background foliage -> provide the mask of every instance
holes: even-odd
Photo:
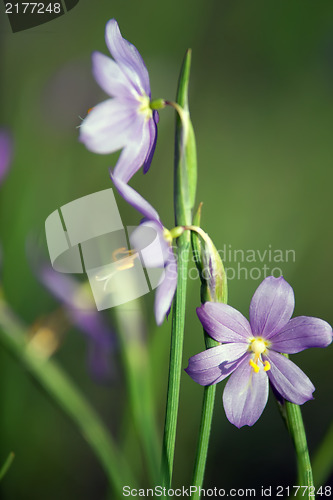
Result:
[[[268,249],[295,250],[296,260],[277,264],[296,293],[296,315],[318,316],[332,323],[332,221],[331,195],[333,146],[331,138],[333,66],[332,3],[295,2],[202,0],[136,1],[83,0],[66,16],[27,31],[12,34],[1,5],[1,123],[11,128],[15,143],[14,163],[0,194],[0,233],[3,250],[2,279],[8,301],[28,325],[58,308],[57,303],[35,279],[26,256],[26,241],[32,233],[38,236],[45,250],[44,223],[48,215],[62,204],[111,186],[107,168],[115,164],[117,156],[96,156],[77,142],[80,117],[104,97],[90,73],[90,54],[94,49],[107,53],[104,38],[105,21],[115,16],[125,37],[138,47],[150,72],[153,97],[174,98],[182,56],[188,47],[193,48],[190,105],[198,150],[199,184],[197,201],[204,201],[203,224],[218,249]],[[73,426],[21,366],[4,349],[0,349],[0,458],[1,464],[12,449],[16,460],[1,486],[4,499],[104,498],[107,481],[93,455]],[[205,486],[231,488],[294,484],[295,470],[291,444],[273,399],[255,427],[238,430],[226,421],[221,400],[223,385],[219,383]],[[54,356],[76,381],[116,436],[124,432],[123,411],[126,396],[117,359],[113,379],[102,384],[92,379],[86,368],[86,339],[73,327]],[[173,227],[172,197],[174,116],[169,109],[161,113],[158,144],[151,170],[144,178],[139,172],[132,183],[159,211],[166,226]],[[316,449],[332,418],[330,349],[303,352],[297,356],[297,362],[316,385],[315,400],[302,407],[311,453]],[[176,485],[189,485],[203,390],[183,374],[175,478]],[[148,325],[147,339],[159,351],[151,360],[161,434],[164,416],[170,324],[155,328],[152,313],[153,294],[143,299]],[[190,280],[184,363],[204,346],[201,327],[194,311],[199,302],[199,280]],[[229,303],[247,315],[250,298],[261,279],[245,279],[245,270],[240,278],[229,281]],[[137,224],[139,216],[118,197],[118,204],[125,225]],[[266,261],[240,264],[244,267],[276,266]],[[225,265],[236,269],[238,262],[226,260]]]

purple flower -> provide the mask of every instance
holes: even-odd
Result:
[[[149,202],[145,199],[130,186],[111,174],[111,178],[120,195],[132,206],[141,213],[145,217],[138,228],[136,228],[130,237],[130,243],[134,250],[144,252],[144,260],[147,268],[157,268],[164,269],[164,277],[157,287],[155,299],[155,318],[158,325],[162,324],[165,317],[169,314],[173,298],[177,285],[177,264],[172,247],[172,235],[161,223],[159,215]],[[155,241],[147,247],[147,233],[146,228],[150,228],[154,229]]]
[[[112,331],[104,321],[101,313],[97,311],[91,292],[89,287],[69,276],[53,270],[51,266],[40,262],[38,266],[34,265],[38,277],[42,283],[63,306],[70,321],[81,331],[86,335],[89,342],[89,366],[92,373],[96,378],[101,380],[109,377],[112,370],[110,363],[110,355],[114,349],[115,337]]]
[[[312,394],[315,389],[308,377],[291,361],[280,353],[294,354],[310,347],[326,347],[332,342],[332,327],[321,319],[303,316],[290,319],[294,309],[294,293],[292,288],[282,277],[276,278],[270,276],[263,281],[254,293],[250,306],[250,322],[239,312],[226,304],[207,302],[197,309],[198,316],[206,332],[214,339],[224,344],[209,349],[190,358],[186,372],[197,382],[202,385],[216,384],[231,374],[223,392],[223,404],[228,420],[239,428],[245,425],[253,425],[259,418],[267,402],[269,382],[281,397],[296,404],[300,405],[312,398]]]
[[[172,240],[170,232],[164,228],[159,220],[150,220],[144,219],[142,223],[134,230],[130,237],[131,246],[137,251],[141,251],[147,268],[156,269],[156,268],[163,269],[163,274],[160,280],[156,291],[154,308],[156,323],[161,326],[164,319],[170,312],[172,302],[177,285],[177,264],[171,244]],[[147,228],[155,229],[156,235],[152,243],[147,246]]]
[[[94,77],[103,90],[112,97],[94,107],[83,122],[80,128],[80,139],[90,151],[102,154],[112,153],[118,150],[123,149],[113,173],[120,180],[127,183],[143,164],[144,174],[149,170],[156,143],[157,135],[158,112],[150,107],[151,94],[148,71],[137,49],[130,43],[122,37],[117,22],[112,18],[106,25],[105,41],[114,60],[98,52],[93,53],[92,59]]]
[[[0,128],[0,184],[1,184],[8,171],[11,162],[12,154],[12,142],[10,134],[4,129]]]

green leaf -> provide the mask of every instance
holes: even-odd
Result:
[[[122,494],[123,484],[131,484],[134,479],[124,458],[120,453],[110,433],[95,411],[86,400],[81,392],[57,364],[53,361],[41,356],[39,352],[27,342],[27,331],[6,304],[0,297],[0,343],[12,353],[16,358],[34,377],[63,411],[74,423],[95,454],[108,478],[111,487],[120,498]]]
[[[0,481],[2,480],[5,475],[8,471],[15,457],[14,453],[12,451],[8,456],[5,462],[0,470]]]
[[[333,470],[333,424],[332,422],[321,443],[316,451],[314,455],[313,462],[313,472],[314,480],[316,488],[318,488],[326,482]]]

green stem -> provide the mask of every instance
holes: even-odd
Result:
[[[183,236],[181,238],[183,241],[179,243],[178,254],[178,281],[173,310],[170,355],[169,374],[164,434],[163,442],[162,463],[162,475],[163,485],[167,488],[171,488],[173,468],[176,434],[179,400],[181,374],[185,318],[186,295],[188,262],[190,245],[188,241],[184,241]]]
[[[143,321],[140,308],[131,303],[131,309],[126,306],[118,306],[115,310],[117,329],[120,342],[131,408],[131,412],[135,423],[135,429],[143,449],[145,458],[147,461],[148,471],[151,479],[155,485],[159,483],[160,476],[159,463],[160,452],[159,439],[155,417],[148,357]]]
[[[178,277],[173,309],[171,339],[169,373],[164,433],[162,455],[162,480],[165,487],[170,488],[172,481],[178,412],[180,387],[185,320],[187,277],[188,272],[190,243],[190,235],[187,231],[178,238]],[[191,52],[189,49],[185,56],[179,80],[176,103],[179,113],[176,117],[174,185],[175,226],[183,226],[190,225],[192,221],[192,211],[196,188],[196,151],[194,134],[188,111],[188,93],[191,59]]]
[[[223,264],[212,241],[204,231],[200,228],[202,203],[200,204],[197,212],[194,217],[193,226],[187,227],[192,231],[191,236],[192,248],[196,264],[202,280],[201,293],[201,299],[202,303],[210,301],[227,303],[227,299],[228,293],[226,276]],[[192,496],[192,500],[200,500],[200,488],[203,486],[209,443],[215,400],[216,388],[216,384],[210,386],[204,387],[204,391],[200,427],[192,483],[196,488]],[[209,274],[204,275],[203,272],[204,263],[202,257],[203,248],[197,235],[201,237],[206,247],[204,252],[209,253],[214,274],[213,285],[209,281]],[[214,340],[204,331],[204,336],[206,349],[220,345]]]
[[[5,462],[0,470],[0,481],[2,480],[5,475],[8,471],[15,457],[15,454],[12,452],[10,452]]]
[[[313,463],[313,474],[316,488],[318,488],[323,485],[324,485],[327,480],[333,469],[333,422],[329,428],[324,438],[316,452],[314,456]]]
[[[199,491],[203,484],[205,472],[211,427],[215,401],[216,385],[213,385],[204,387],[204,393],[203,397],[202,410],[198,442],[193,477],[191,484],[196,487],[196,490],[192,496],[192,500],[199,500],[200,496]],[[213,347],[219,344],[212,339],[205,333],[206,348]]]
[[[28,370],[74,423],[95,454],[108,478],[111,487],[119,498],[122,496],[123,485],[130,484],[134,481],[126,463],[120,454],[108,430],[90,405],[75,385],[54,361],[46,359],[39,354],[32,346],[27,343],[27,332],[20,322],[14,315],[5,302],[0,299],[0,341]]]
[[[304,426],[300,407],[297,405],[287,401],[285,403],[288,428],[294,444],[296,453],[297,461],[298,476],[297,485],[302,486],[307,486],[305,496],[301,490],[298,494],[299,498],[303,498],[314,499],[313,491],[314,487],[312,471]]]

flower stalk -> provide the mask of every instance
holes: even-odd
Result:
[[[316,497],[313,495],[314,487],[313,477],[306,436],[300,406],[285,400],[287,425],[288,425],[289,432],[293,441],[296,453],[298,474],[297,484],[303,486],[307,486],[306,490],[304,495],[304,489],[298,493],[298,498],[304,498],[313,499]]]
[[[185,318],[187,277],[190,247],[190,234],[186,232],[178,237],[178,275],[177,288],[174,301],[172,321],[169,373],[162,457],[162,481],[164,486],[168,488],[171,486],[173,469],[180,388]],[[184,110],[181,114],[182,118],[176,117],[174,191],[175,220],[176,226],[190,225],[192,221],[192,210],[194,202],[196,187],[196,151],[193,130],[189,117],[188,106],[188,92],[191,58],[191,51],[188,50],[185,56],[180,76],[177,95],[177,105]],[[186,115],[187,125],[183,120]],[[193,133],[188,134],[189,128]]]
[[[200,227],[202,202],[201,202],[193,221],[193,226],[187,228],[192,230],[191,236],[193,255],[202,280],[201,293],[201,301],[204,302],[216,299],[227,303],[227,282],[223,264],[210,238],[204,233]],[[196,492],[191,496],[192,500],[199,500],[201,496],[199,492],[203,485],[209,444],[216,392],[216,384],[204,387],[200,426],[193,474],[192,485],[196,487]],[[213,282],[213,287],[210,279],[205,279],[203,272],[205,263],[203,257],[203,249],[200,241],[198,235],[202,238],[207,247],[211,258],[217,261],[214,267],[218,268],[220,277],[223,283],[214,277]],[[214,340],[203,329],[206,349],[217,346],[218,342]]]

